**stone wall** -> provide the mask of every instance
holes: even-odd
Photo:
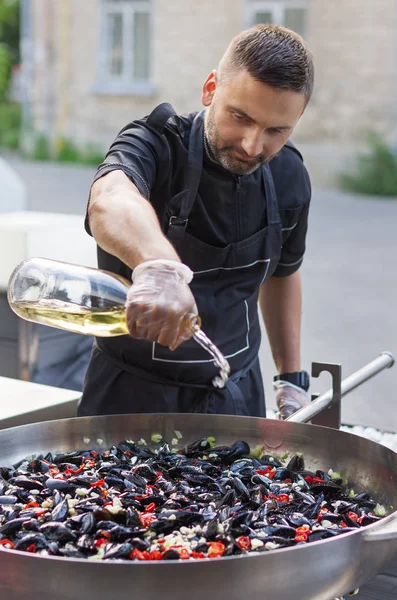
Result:
[[[146,96],[117,96],[100,94],[95,88],[98,70],[99,26],[99,0],[67,0],[60,2],[49,0],[33,0],[35,51],[33,104],[36,129],[53,138],[63,136],[83,145],[91,141],[106,148],[120,129],[131,120],[149,113],[153,106],[163,101],[170,101],[176,110],[183,113],[201,108],[200,93],[203,80],[216,65],[232,36],[246,26],[246,0],[203,0],[196,2],[181,0],[153,0],[153,29],[152,68],[154,92]],[[397,4],[391,0],[309,0],[308,42],[315,56],[316,86],[312,100],[294,136],[298,140],[321,142],[352,143],[361,139],[369,127],[391,135],[396,122],[397,104],[396,72],[397,68]]]

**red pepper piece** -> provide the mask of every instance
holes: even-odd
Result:
[[[325,483],[325,480],[319,477],[315,476],[312,479],[312,483]]]
[[[358,520],[358,516],[355,512],[351,511],[349,511],[346,516],[350,518],[352,521],[356,521]]]
[[[3,539],[1,540],[0,541],[0,546],[2,546],[9,545],[11,549],[14,548],[14,544],[8,539]]]
[[[162,560],[163,556],[161,552],[157,550],[150,552],[150,560]]]
[[[287,503],[290,502],[290,499],[288,494],[280,494],[277,498],[278,501],[281,502]]]
[[[94,488],[103,486],[105,483],[104,479],[101,479],[96,482],[90,484],[90,487]]]
[[[307,476],[304,478],[306,482],[310,485],[313,483],[313,478],[311,476]]]
[[[236,541],[237,544],[241,549],[246,550],[250,548],[251,544],[249,537],[245,536],[240,536]]]
[[[108,541],[108,540],[102,536],[94,541],[94,545],[97,547],[99,547],[109,542]]]
[[[223,543],[221,542],[209,542],[208,555],[208,556],[212,558],[221,556],[223,555],[225,551],[225,547]]]
[[[339,522],[339,526],[342,528],[346,528],[347,526],[347,524],[342,520]]]
[[[306,535],[310,530],[310,526],[306,524],[297,528],[296,529],[296,533],[299,534],[305,533]]]
[[[300,534],[296,534],[294,540],[295,538],[295,542],[306,542],[308,538],[308,534],[306,533],[298,533]]]
[[[142,552],[136,548],[130,553],[130,559],[146,560],[145,553],[148,554],[146,551]]]
[[[147,498],[148,497],[147,494],[142,494],[144,495],[137,495],[135,496],[135,500],[141,501],[142,500]]]
[[[183,548],[179,551],[180,559],[185,560],[189,559],[190,557],[190,555],[187,549],[185,548]]]
[[[286,478],[284,481],[284,483],[291,484],[292,482],[293,481],[289,478]]]
[[[73,469],[69,468],[69,473],[75,475],[80,473],[84,470],[85,466],[84,463],[80,468],[76,469]]]
[[[38,503],[36,501],[32,501],[28,503],[27,503],[24,508],[25,510],[29,508],[35,507],[35,508],[39,507]]]
[[[37,549],[36,544],[32,544],[27,547],[26,552],[31,553],[36,553]]]
[[[145,513],[149,513],[153,512],[156,508],[156,504],[153,502],[146,506]]]
[[[203,552],[197,552],[193,551],[191,554],[191,557],[197,559],[201,559],[205,558],[205,556]]]

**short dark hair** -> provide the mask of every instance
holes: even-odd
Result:
[[[269,24],[260,24],[243,31],[233,38],[219,64],[220,83],[229,79],[236,71],[245,70],[255,79],[277,89],[288,89],[305,95],[307,105],[312,94],[314,81],[314,71],[313,58],[311,53],[302,37],[295,32],[286,28]]]

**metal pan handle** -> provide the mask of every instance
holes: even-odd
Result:
[[[346,395],[364,382],[383,370],[392,367],[395,361],[393,355],[389,352],[382,352],[379,357],[351,375],[341,382],[341,396]],[[309,405],[302,408],[286,419],[286,421],[300,423],[304,423],[310,420],[329,406],[332,401],[333,395],[332,389],[320,396]]]

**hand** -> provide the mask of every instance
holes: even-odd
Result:
[[[157,342],[174,350],[184,341],[192,337],[192,332],[188,330],[183,322],[184,318],[190,314],[197,315],[197,308],[194,297],[188,285],[192,279],[193,273],[187,266],[177,261],[160,259],[143,262],[134,269],[132,277],[133,283],[127,294],[126,305],[126,316],[128,329],[131,336],[138,339],[145,339]]]
[[[273,382],[273,386],[276,391],[276,401],[279,411],[278,418],[283,420],[290,416],[304,406],[308,405],[310,402],[309,394],[303,389],[295,385],[285,381],[280,380]]]

